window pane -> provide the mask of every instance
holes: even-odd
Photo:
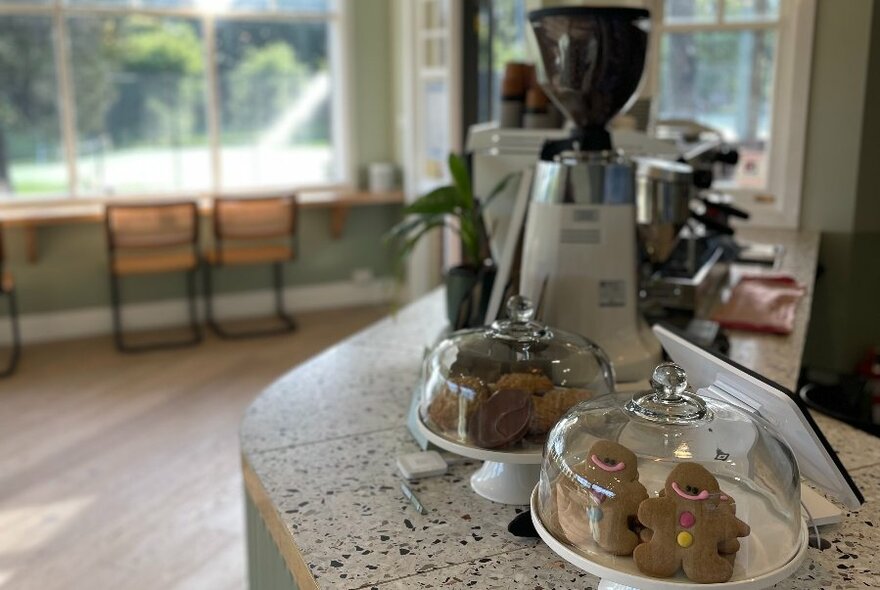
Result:
[[[332,4],[333,0],[276,0],[278,9],[288,11],[295,11],[324,12],[332,9],[333,8]]]
[[[66,4],[75,6],[98,5],[126,6],[135,9],[143,7],[160,8],[196,8],[207,12],[222,13],[226,11],[274,11],[297,12],[327,12],[333,8],[333,0],[63,0]],[[54,0],[24,0],[28,2],[50,2]],[[22,0],[0,0],[0,4],[18,1]]]
[[[195,6],[199,6],[208,7],[213,0],[141,0],[139,6],[155,8],[187,8]]]
[[[227,21],[217,24],[217,55],[222,113],[222,183],[224,188],[303,185],[329,182],[338,178],[333,156],[332,135],[331,81],[328,67],[327,24],[311,22],[273,22]]]
[[[445,4],[442,0],[424,0],[422,10],[424,18],[424,29],[429,30],[444,29],[447,25],[448,19],[447,8]]]
[[[424,55],[424,61],[423,66],[429,68],[441,68],[447,65],[448,56],[446,38],[440,37],[438,38],[429,38],[423,41],[424,45],[423,53]]]
[[[189,8],[198,5],[208,7],[213,3],[220,0],[64,0],[65,3],[72,6],[112,6],[137,8],[141,7],[160,8]]]
[[[64,0],[66,5],[77,6],[89,5],[122,6],[131,6],[132,4],[131,0]]]
[[[85,193],[133,193],[208,189],[211,185],[205,107],[205,80],[201,32],[197,22],[185,19],[142,16],[111,16],[107,17],[73,17],[68,20],[76,104],[78,139],[77,165],[80,188]]]
[[[423,156],[424,160],[421,175],[428,179],[441,180],[446,176],[446,163],[450,147],[450,143],[448,135],[449,124],[448,117],[449,103],[448,84],[443,80],[428,80],[422,83],[422,99],[424,107],[420,124],[424,139],[423,148],[424,152]]]
[[[725,0],[725,21],[760,21],[773,20],[779,17],[779,0]]]
[[[500,119],[501,91],[501,86],[506,64],[515,61],[520,62],[529,61],[528,57],[526,38],[526,31],[528,24],[526,17],[525,0],[506,0],[492,2],[493,19],[492,44],[491,50],[492,54],[493,80],[492,91],[492,106],[496,121]]]
[[[197,0],[201,6],[207,7],[212,4],[219,5],[219,11],[226,9],[244,11],[273,11],[298,12],[328,12],[331,8],[331,0]]]
[[[687,23],[696,23],[715,22],[717,19],[718,0],[666,0],[664,8],[664,18],[665,22],[678,24]]]
[[[762,187],[766,168],[765,160],[771,125],[773,75],[776,45],[776,31],[737,31],[733,32],[711,32],[665,34],[661,44],[661,88],[658,113],[660,119],[691,119],[720,131],[727,140],[737,143],[741,148],[743,157],[736,173],[739,182]]]
[[[244,10],[269,10],[271,6],[270,0],[231,0],[228,4],[228,8]]]
[[[69,187],[64,162],[57,102],[57,92],[51,18],[39,16],[0,16],[0,196],[18,196],[67,193]]]

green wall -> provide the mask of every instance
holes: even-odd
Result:
[[[16,275],[21,313],[49,312],[106,305],[109,299],[106,274],[107,265],[103,228],[99,223],[39,227],[40,258],[36,264],[26,263],[22,230],[8,229],[6,238],[10,267]],[[360,174],[369,162],[394,159],[392,96],[389,0],[352,0],[350,17],[351,83],[354,164]],[[390,257],[381,242],[381,235],[400,217],[399,208],[394,206],[352,208],[343,237],[337,241],[330,236],[328,210],[305,210],[300,221],[300,259],[290,265],[286,276],[289,286],[348,280],[355,269],[370,269],[376,277],[391,275]],[[131,279],[125,292],[127,301],[146,301],[183,296],[183,283],[179,277],[156,276],[143,279]],[[235,292],[269,287],[269,270],[257,267],[228,270],[218,280],[218,292]],[[205,223],[203,236],[207,236],[209,227]]]
[[[395,104],[392,41],[393,32],[392,25],[391,0],[350,0],[353,59],[351,63],[354,82],[350,90],[350,98],[353,107],[352,115],[355,128],[357,152],[355,158],[359,165],[360,182],[365,183],[365,166],[372,162],[383,161],[395,161],[394,136]]]
[[[24,238],[20,230],[10,230],[7,237],[11,266],[16,278],[21,313],[45,312],[107,305],[109,301],[107,278],[107,260],[102,226],[92,224],[72,224],[63,226],[40,228],[39,233],[40,258],[37,264],[25,263]],[[287,284],[292,286],[348,280],[355,269],[369,268],[376,277],[392,275],[390,259],[381,243],[381,235],[399,216],[399,209],[392,206],[352,208],[342,239],[331,238],[329,227],[329,212],[325,210],[305,211],[300,222],[300,258],[289,264],[285,275]],[[182,277],[157,275],[127,279],[124,294],[126,301],[139,302],[184,296]],[[242,267],[225,270],[217,276],[217,292],[238,292],[271,287],[268,267]],[[203,223],[203,235],[207,235],[208,223]]]
[[[804,360],[804,365],[848,372],[869,346],[880,344],[880,312],[877,295],[880,290],[880,168],[877,164],[880,157],[880,113],[876,108],[880,101],[880,9],[870,0],[849,0],[845,2],[817,2],[801,222],[802,227],[822,231],[820,266],[822,272],[817,283]]]

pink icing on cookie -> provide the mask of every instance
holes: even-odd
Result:
[[[594,453],[591,457],[591,461],[598,467],[603,470],[607,472],[616,472],[624,470],[626,466],[624,462],[619,462],[611,466],[607,465],[598,459],[598,458]]]
[[[676,493],[683,498],[694,501],[700,501],[705,500],[709,498],[709,490],[702,490],[699,494],[695,495],[688,494],[680,489],[680,488],[676,482],[672,482],[671,486]]]
[[[683,528],[689,528],[693,526],[696,520],[694,514],[688,511],[686,511],[681,513],[679,523]]]

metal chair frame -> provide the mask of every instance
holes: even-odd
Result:
[[[8,291],[3,284],[3,279],[5,268],[5,255],[3,239],[2,225],[0,225],[0,295],[7,300],[8,319],[12,338],[11,342],[10,351],[5,364],[0,369],[0,378],[10,376],[16,371],[21,353],[21,340],[15,287],[14,283]]]
[[[201,265],[201,261],[198,248],[199,234],[199,218],[198,207],[194,201],[149,204],[150,207],[178,207],[185,205],[191,208],[194,232],[190,245],[197,264],[192,270],[184,271],[186,288],[189,325],[191,336],[180,340],[164,341],[133,345],[125,342],[122,313],[123,304],[121,289],[122,277],[114,271],[115,262],[119,249],[116,244],[110,220],[112,210],[133,207],[138,207],[142,205],[108,205],[105,210],[105,226],[110,260],[109,275],[114,343],[119,352],[134,353],[189,347],[199,344],[204,337],[199,323],[196,299],[196,276]]]
[[[224,237],[221,227],[219,210],[215,201],[212,217],[216,262],[206,261],[204,268],[204,282],[206,323],[217,336],[224,339],[242,339],[285,334],[295,331],[298,327],[296,321],[285,309],[283,288],[284,284],[283,267],[284,263],[295,260],[299,252],[299,211],[296,196],[287,197],[291,211],[292,220],[290,234],[291,259],[269,263],[272,270],[272,282],[274,297],[274,317],[280,322],[276,328],[231,331],[223,327],[216,319],[213,308],[214,286],[213,271],[224,268]],[[244,202],[276,199],[223,199],[228,202]]]

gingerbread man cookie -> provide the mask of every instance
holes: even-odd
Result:
[[[639,537],[636,531],[638,506],[647,496],[647,491],[639,481],[636,456],[628,449],[617,443],[606,440],[601,440],[593,444],[585,461],[574,468],[575,482],[564,476],[556,482],[557,513],[559,525],[569,542],[576,546],[589,544],[592,540],[601,548],[615,555],[630,555],[639,542]]]
[[[739,550],[741,545],[737,537],[734,537],[720,541],[718,547],[718,553],[733,564],[736,554]],[[650,541],[653,533],[651,529],[647,528],[642,528],[640,532],[641,542],[646,543]],[[735,516],[736,508],[736,502],[731,496],[727,495],[727,500],[723,502],[732,512]],[[665,491],[661,489],[658,493],[658,497],[665,497]]]
[[[638,520],[651,531],[651,535],[643,535],[648,541],[636,547],[633,556],[639,570],[651,576],[668,577],[673,575],[681,568],[690,580],[700,583],[719,583],[728,581],[734,572],[730,549],[739,549],[737,537],[746,537],[750,531],[748,525],[737,518],[732,500],[720,490],[717,480],[701,465],[694,463],[682,463],[675,467],[667,478],[662,496],[644,500],[638,508]]]
[[[733,564],[735,557],[741,546],[741,544],[736,535],[719,542],[718,548],[719,554]],[[731,514],[735,516],[736,512],[736,501],[730,496],[726,494],[726,500],[722,500],[721,507],[730,510]]]

